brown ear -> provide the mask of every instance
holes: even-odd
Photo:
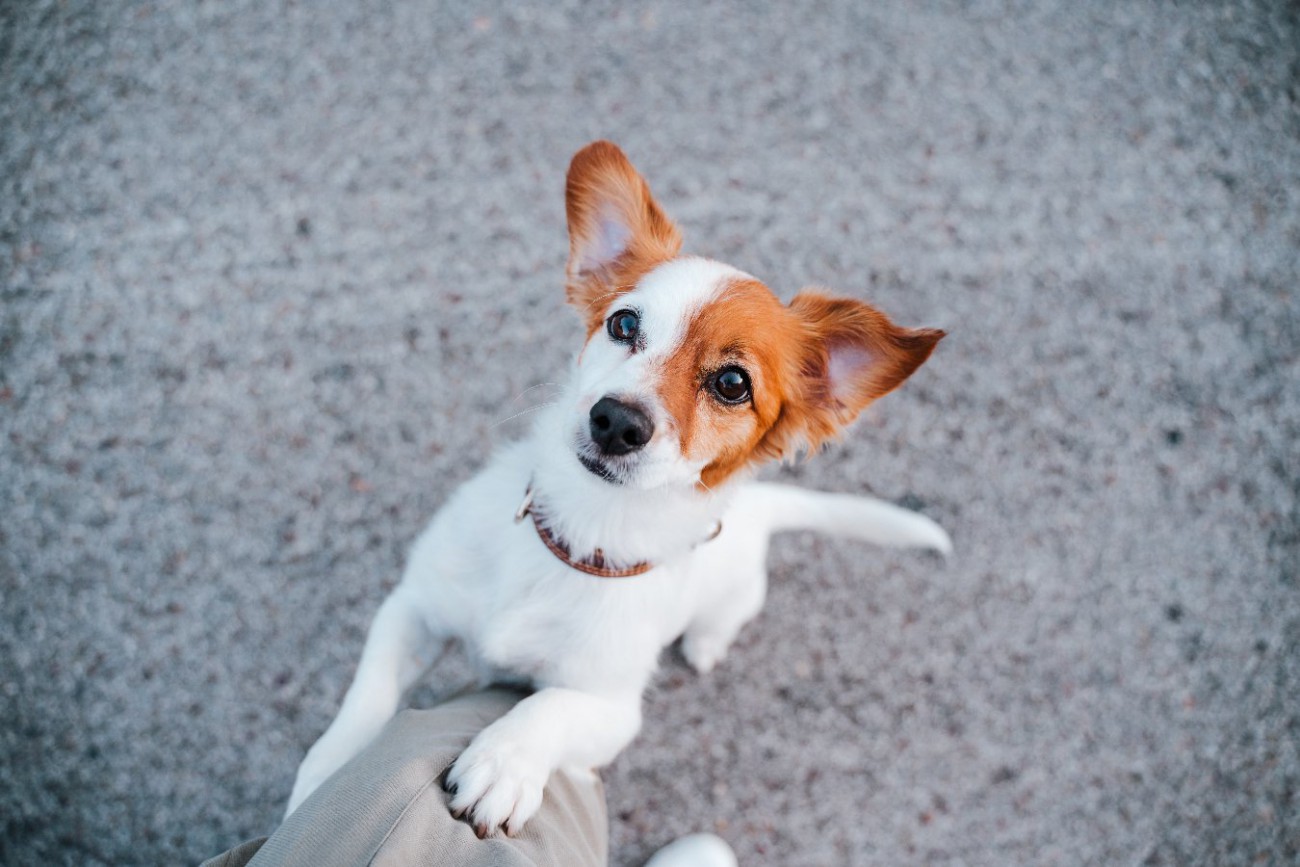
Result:
[[[583,148],[573,157],[566,181],[566,208],[571,251],[566,272],[566,299],[582,311],[590,323],[594,315],[597,326],[611,294],[626,290],[649,269],[674,257],[682,245],[680,235],[653,197],[647,184],[616,145],[607,141],[596,141]]]
[[[863,302],[805,291],[794,298],[788,308],[803,326],[804,338],[797,387],[793,389],[780,421],[771,432],[772,439],[764,451],[785,456],[801,447],[812,450],[837,434],[870,403],[900,386],[928,357],[945,332],[937,329],[908,329],[897,326],[884,313]]]

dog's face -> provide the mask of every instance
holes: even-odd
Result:
[[[861,302],[804,291],[786,306],[760,281],[729,266],[702,258],[678,256],[681,238],[623,152],[608,142],[595,142],[577,153],[569,170],[566,193],[570,242],[567,299],[584,314],[588,338],[577,364],[571,424],[573,454],[586,470],[611,483],[646,489],[665,485],[713,487],[756,462],[816,447],[834,435],[872,401],[897,387],[928,357],[943,331],[901,329],[875,308]]]

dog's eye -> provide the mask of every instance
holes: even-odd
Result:
[[[639,330],[639,317],[635,311],[624,309],[614,313],[607,321],[607,330],[612,339],[621,343],[632,343],[637,337]]]
[[[711,387],[716,396],[725,403],[732,404],[742,403],[751,397],[751,387],[749,377],[743,369],[736,367],[727,367],[718,372],[712,379]]]

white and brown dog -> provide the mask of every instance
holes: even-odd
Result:
[[[758,279],[715,260],[679,255],[681,238],[625,155],[609,142],[596,142],[577,152],[568,171],[566,197],[570,243],[566,297],[585,319],[587,338],[560,398],[539,417],[530,438],[505,450],[452,496],[415,544],[402,580],[379,609],[338,717],[308,753],[298,772],[289,811],[374,738],[447,638],[459,638],[489,680],[525,682],[537,690],[478,735],[445,775],[455,813],[466,815],[480,836],[500,828],[515,834],[538,809],[549,774],[559,767],[593,768],[609,763],[640,728],[642,695],[662,649],[681,636],[684,658],[701,673],[712,668],[765,600],[768,538],[775,530],[817,529],[888,545],[950,550],[948,535],[928,518],[876,500],[746,481],[759,463],[819,447],[876,399],[896,388],[931,354],[943,331],[902,329],[867,303],[805,291],[784,306]]]

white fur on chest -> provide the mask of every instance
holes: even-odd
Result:
[[[506,450],[453,496],[416,543],[406,576],[399,590],[421,613],[435,631],[456,635],[489,677],[526,680],[540,687],[559,686],[608,692],[641,688],[653,670],[660,650],[681,633],[699,602],[701,586],[690,578],[691,547],[683,544],[679,554],[645,574],[627,578],[601,578],[581,573],[560,562],[542,543],[530,519],[515,521],[515,513],[533,477],[530,465],[533,444],[527,443]],[[646,519],[594,502],[588,511],[594,523],[617,525],[627,543],[620,554],[637,558]],[[682,537],[704,539],[708,525],[703,516]],[[682,517],[668,513],[671,524]],[[567,491],[570,499],[582,493]]]

